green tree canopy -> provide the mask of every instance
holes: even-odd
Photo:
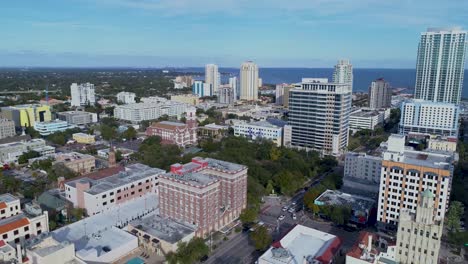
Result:
[[[254,243],[256,249],[259,250],[265,250],[270,246],[272,242],[272,238],[270,234],[265,226],[259,226],[256,230],[250,233],[250,236]]]

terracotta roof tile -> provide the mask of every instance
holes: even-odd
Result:
[[[18,220],[7,223],[1,226],[0,227],[0,234],[3,234],[19,228],[22,227],[29,225],[30,223],[28,218],[24,217],[25,218],[18,219]]]
[[[4,209],[8,207],[7,206],[5,202],[0,202],[0,209]]]

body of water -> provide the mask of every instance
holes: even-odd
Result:
[[[406,88],[412,93],[415,83],[415,69],[354,69],[353,72],[354,78],[353,91],[355,92],[360,91],[367,92],[372,81],[379,78],[383,78],[390,83],[393,88]],[[332,80],[333,68],[260,68],[259,73],[260,78],[262,78],[264,84],[295,83],[300,82],[302,78],[313,78],[326,77]],[[222,82],[227,84],[227,79],[231,76],[239,76],[239,68],[220,68],[219,70],[222,74]],[[465,70],[464,88],[461,96],[468,99],[468,70]],[[184,69],[177,69],[186,72],[195,72],[204,75],[204,68],[188,68]]]

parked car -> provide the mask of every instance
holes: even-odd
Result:
[[[285,215],[281,215],[278,217],[278,221],[279,220],[281,221],[285,219]]]
[[[295,212],[295,208],[294,207],[290,207],[288,210],[289,213],[294,213]]]
[[[296,214],[292,214],[292,219],[295,220],[297,219]]]
[[[287,211],[288,209],[287,205],[286,207],[285,205],[282,209],[283,212]]]

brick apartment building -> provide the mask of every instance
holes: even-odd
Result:
[[[174,144],[180,147],[185,147],[189,145],[197,144],[197,129],[196,112],[195,108],[188,108],[186,115],[186,123],[167,121],[153,123],[147,128],[146,133],[147,136],[161,136],[163,144]]]
[[[231,223],[238,218],[242,210],[246,207],[247,193],[247,167],[241,165],[209,158],[205,158],[195,157],[190,163],[184,164],[172,164],[170,173],[162,174],[159,179],[159,190],[160,212],[163,217],[169,217],[189,222],[198,226],[196,233],[197,236],[205,237],[212,231],[217,231]]]

